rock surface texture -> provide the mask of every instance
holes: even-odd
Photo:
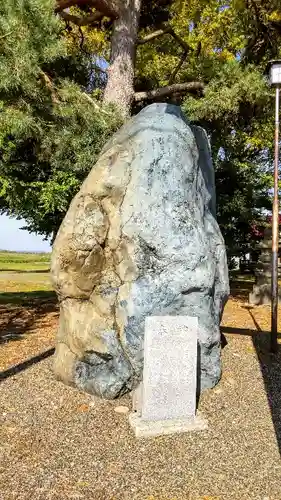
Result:
[[[55,241],[52,258],[52,279],[60,300],[61,311],[54,365],[55,375],[66,383],[76,385],[79,389],[111,399],[133,390],[142,378],[144,325],[146,315],[180,315],[197,316],[199,324],[198,368],[199,390],[215,386],[221,375],[219,324],[223,308],[229,292],[225,247],[215,216],[215,197],[214,174],[207,137],[203,129],[189,126],[182,115],[179,107],[166,104],[152,104],[135,116],[116,133],[103,150],[99,159],[72,202]]]

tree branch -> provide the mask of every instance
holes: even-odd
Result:
[[[80,17],[70,14],[64,11],[62,11],[58,14],[66,21],[71,22],[78,26],[81,26],[93,24],[96,22],[100,21],[104,16],[104,14],[100,12],[96,11],[94,14],[80,18]]]
[[[169,32],[170,28],[165,28],[167,29],[160,29],[145,36],[145,37],[138,39],[137,43],[141,45],[146,43]]]
[[[12,30],[0,36],[0,39],[2,39],[8,36],[14,32],[14,30]]]
[[[164,26],[163,28],[151,33],[150,33],[141,39],[138,40],[138,44],[142,45],[155,39],[166,34],[170,34],[177,42],[183,49],[183,53],[179,62],[173,71],[169,79],[169,86],[173,83],[176,75],[180,69],[187,57],[189,51],[195,50],[189,46],[181,37],[176,34],[172,27],[168,26]]]
[[[110,113],[109,113],[102,108],[103,107],[98,106],[98,105],[87,93],[83,92],[82,91],[82,96],[90,103],[92,104],[95,109],[99,112],[104,114],[108,116],[110,116]]]
[[[59,102],[58,98],[55,91],[53,84],[51,80],[47,74],[41,70],[40,71],[40,76],[42,81],[46,87],[49,91],[50,92],[51,98],[53,104],[58,104]]]
[[[138,102],[145,100],[152,100],[156,98],[160,98],[169,96],[178,93],[199,92],[199,91],[203,92],[205,86],[200,82],[195,82],[180,83],[167,86],[158,88],[158,89],[148,91],[140,92],[135,93],[134,98],[135,101]]]
[[[176,75],[182,66],[185,61],[187,57],[188,53],[187,51],[184,51],[181,58],[179,62],[171,74],[168,82],[170,86],[173,83]]]
[[[160,29],[147,35],[141,39],[138,39],[138,44],[144,44],[156,38],[165,34],[170,34],[178,43],[184,50],[185,51],[193,50],[180,36],[176,34],[172,27],[168,26],[167,26]]]
[[[92,3],[91,0],[57,0],[57,5],[55,8],[55,12],[60,12],[65,9],[74,6],[81,6]]]
[[[55,8],[55,12],[60,12],[69,7],[74,6],[92,5],[97,11],[101,12],[105,15],[112,18],[118,18],[119,14],[118,4],[109,0],[57,0],[57,7]]]
[[[178,43],[184,50],[188,52],[188,51],[192,50],[190,46],[179,36],[178,36],[172,28],[170,28],[169,32]]]

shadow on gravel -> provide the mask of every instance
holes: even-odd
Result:
[[[19,373],[25,370],[35,364],[53,355],[55,351],[55,348],[51,348],[31,358],[8,369],[1,372],[0,373],[0,383],[6,379]]]
[[[56,303],[57,301],[56,295],[54,291],[46,290],[33,290],[35,291],[19,292],[0,292],[0,305],[17,305],[28,306],[45,303],[46,301]]]
[[[58,311],[57,299],[53,292],[47,292],[44,295],[45,299],[42,299],[42,296],[36,292],[28,292],[23,294],[26,299],[21,301],[18,305],[13,302],[9,302],[6,306],[0,301],[0,345],[13,341],[17,341],[22,339],[28,334],[32,334],[36,323],[41,322],[41,326],[48,325],[48,316],[44,321],[44,316],[49,313]],[[35,299],[31,299],[32,293],[36,294]],[[21,294],[15,293],[16,297]],[[10,293],[6,295],[11,295]]]
[[[251,312],[252,307],[248,305],[247,309],[256,327],[256,330],[225,327],[221,327],[221,332],[235,334],[250,336],[259,362],[260,368],[263,378],[264,385],[270,410],[279,450],[280,455],[281,457],[281,355],[280,346],[277,354],[270,354],[270,332],[262,330]],[[278,332],[278,338],[281,339],[281,334]]]
[[[6,268],[0,268],[0,272],[5,274],[6,272],[9,273],[17,274],[20,273],[20,274],[25,273],[29,273],[33,274],[42,273],[46,274],[50,272],[50,269],[47,268],[43,269],[26,270],[24,269]]]
[[[49,313],[58,313],[58,304],[56,294],[52,291],[38,290],[40,291],[20,292],[14,292],[0,293],[0,346],[14,341],[21,340],[32,334],[36,334],[39,325],[41,329],[48,328],[56,315],[50,318]],[[35,364],[53,355],[56,348],[53,347],[32,357],[8,368],[0,373],[0,382],[25,370]]]

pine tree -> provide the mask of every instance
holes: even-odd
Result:
[[[271,183],[272,115],[272,94],[263,75],[269,58],[280,56],[281,24],[281,11],[277,0],[265,2],[258,0],[80,0],[7,0],[0,8],[0,68],[2,77],[0,83],[1,112],[0,117],[0,204],[3,211],[26,220],[29,228],[45,235],[55,234],[73,196],[95,161],[103,144],[124,119],[151,101],[167,100],[181,105],[188,119],[205,127],[210,135],[217,180],[218,219],[229,246],[249,241],[252,224],[261,217],[263,208],[269,207],[268,189]]]
[[[1,73],[0,90],[0,209],[4,212],[26,221],[28,229],[48,237],[55,235],[72,198],[95,161],[103,145],[120,123],[117,112],[109,107],[101,110],[98,101],[86,92],[90,78],[87,60],[83,60],[83,55],[69,53],[66,41],[61,35],[64,24],[54,13],[54,4],[49,0],[8,0],[0,6],[0,69]]]

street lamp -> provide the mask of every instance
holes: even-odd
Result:
[[[270,83],[276,87],[275,118],[275,146],[274,169],[274,192],[272,214],[272,267],[271,290],[272,294],[271,303],[271,351],[276,353],[278,348],[277,339],[277,329],[278,307],[278,255],[279,233],[279,214],[278,191],[279,144],[279,107],[281,78],[281,60],[275,60],[270,62]]]

